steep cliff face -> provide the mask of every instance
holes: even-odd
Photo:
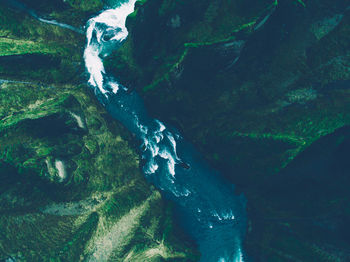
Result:
[[[252,223],[247,238],[247,246],[252,256],[263,261],[341,261],[348,259],[347,249],[350,244],[338,233],[344,230],[343,224],[348,218],[348,207],[349,193],[339,188],[350,184],[346,177],[349,171],[335,171],[335,159],[339,158],[348,142],[338,142],[349,135],[349,128],[341,128],[350,124],[349,61],[350,12],[346,1],[296,1],[292,0],[276,1],[164,1],[139,1],[137,10],[128,21],[130,37],[122,48],[106,61],[106,68],[120,79],[122,83],[138,90],[155,116],[181,129],[186,137],[194,143],[207,159],[246,194]],[[325,188],[330,189],[322,198],[318,198]],[[331,240],[325,237],[330,231],[335,237]],[[329,165],[320,173],[319,165]],[[346,159],[340,159],[342,165],[346,165]],[[293,185],[292,190],[286,190],[287,185]],[[307,201],[308,205],[302,206],[301,201]],[[331,152],[323,154],[320,149]],[[297,190],[302,191],[296,199]],[[267,188],[274,193],[267,194]]]
[[[350,132],[349,125],[338,129],[334,132],[319,139],[302,152],[285,168],[272,179],[264,183],[251,202],[250,208],[251,222],[247,239],[247,247],[249,252],[256,259],[272,261],[347,261],[350,257],[348,250],[350,243],[348,237],[349,232],[347,224],[350,218],[349,193],[348,189],[350,182],[349,178],[350,168],[348,161]]]
[[[0,5],[0,182],[0,260],[13,261],[78,261],[82,260],[99,261],[194,261],[199,256],[193,249],[193,245],[181,232],[173,221],[171,207],[162,198],[159,192],[147,183],[140,172],[138,155],[133,148],[133,137],[119,124],[111,119],[85,84],[82,51],[85,41],[83,36],[73,31],[39,22],[19,9],[14,9],[14,4]],[[36,8],[45,17],[80,27],[91,12],[96,12],[102,5],[101,1],[67,1],[63,6],[56,1],[25,1],[30,8]],[[70,20],[69,13],[77,15]],[[91,2],[92,7],[85,6]]]

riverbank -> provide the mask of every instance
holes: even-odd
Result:
[[[120,124],[112,120],[96,100],[92,92],[86,84],[81,84],[85,79],[82,57],[85,39],[74,31],[40,22],[22,12],[0,5],[1,19],[1,46],[0,69],[1,78],[9,80],[1,82],[0,102],[0,176],[3,182],[0,186],[1,215],[0,260],[11,258],[21,261],[70,261],[85,260],[130,259],[137,258],[149,261],[170,260],[194,260],[198,257],[193,244],[178,227],[174,219],[171,205],[164,200],[156,189],[147,183],[140,172],[138,155],[131,144],[134,139]],[[40,5],[40,14],[45,14],[45,10],[52,10],[45,17],[76,26],[81,26],[74,17],[70,18],[67,14],[76,13],[79,6],[60,12],[52,2],[34,1],[32,9]],[[80,11],[81,17],[90,16],[91,9]]]
[[[279,218],[281,213],[287,213],[298,189],[285,195],[275,195],[275,199],[262,197],[271,183],[277,188],[284,188],[280,175],[294,165],[297,156],[328,135],[336,134],[338,129],[349,125],[349,89],[340,84],[349,80],[349,59],[348,55],[349,37],[349,10],[343,1],[330,2],[294,1],[272,1],[265,3],[254,1],[237,1],[228,8],[228,1],[203,1],[197,6],[194,1],[180,2],[174,5],[147,0],[129,20],[130,37],[121,49],[105,61],[107,72],[119,77],[121,82],[139,91],[152,115],[166,122],[171,122],[183,132],[184,137],[193,143],[212,165],[218,169],[247,196],[251,225],[246,243],[252,256],[261,259],[300,260],[305,261],[326,260],[329,256],[342,260],[342,255],[337,255],[340,248],[345,255],[347,242],[338,235],[336,242],[315,239],[312,234],[322,234],[327,231],[317,226],[317,217],[307,218],[313,222],[312,233],[304,228],[301,221],[307,216],[301,207],[295,209],[293,217],[298,217],[302,220],[272,220],[267,225],[260,221],[267,217]],[[347,207],[337,205],[336,189],[329,195],[328,202],[323,202],[316,197],[322,188],[316,186],[308,191],[313,197],[309,209],[316,214],[322,205],[322,216],[335,213],[347,214]],[[337,225],[333,232],[340,232],[342,227],[336,215],[328,219]],[[295,180],[310,183],[309,177],[301,173]],[[322,157],[315,156],[319,165],[324,161]],[[274,205],[278,199],[284,199],[284,204]],[[272,230],[277,223],[281,224],[281,229]],[[342,180],[337,180],[337,186],[341,187]],[[324,175],[332,178],[332,171]],[[340,221],[345,221],[347,215],[343,215]],[[284,247],[274,245],[282,242]],[[317,173],[316,169],[306,172]],[[344,193],[343,198],[348,199],[348,195]]]

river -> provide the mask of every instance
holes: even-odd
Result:
[[[202,262],[239,262],[246,261],[242,245],[246,230],[246,206],[244,196],[235,194],[233,186],[222,179],[220,174],[208,165],[203,158],[190,143],[186,141],[176,129],[166,125],[148,114],[141,98],[135,91],[130,92],[113,77],[106,74],[103,64],[103,59],[122,45],[129,34],[125,25],[127,16],[134,11],[135,0],[129,0],[115,8],[104,10],[98,15],[87,22],[86,29],[87,43],[84,52],[84,60],[89,77],[89,84],[95,91],[97,97],[111,115],[129,129],[141,142],[140,147],[144,164],[143,170],[147,180],[161,190],[164,196],[175,203],[177,217],[185,230],[197,243],[200,251]],[[80,29],[51,20],[44,19],[37,15],[35,11],[15,0],[0,0],[15,8],[26,12],[35,18],[42,22],[58,26],[81,33]]]
[[[84,58],[87,70],[90,76],[89,83],[95,90],[98,98],[112,116],[124,125],[142,141],[141,149],[144,162],[143,170],[146,177],[149,181],[162,191],[164,196],[174,202],[180,223],[198,244],[201,255],[201,261],[206,262],[221,261],[244,262],[242,243],[246,229],[245,197],[235,195],[233,187],[223,180],[218,172],[210,167],[190,143],[185,140],[177,130],[153,118],[148,114],[141,98],[136,92],[130,92],[115,79],[111,76],[106,75],[103,64],[103,58],[109,55],[111,51],[121,46],[128,34],[125,24],[127,16],[134,11],[135,0],[131,0],[113,9],[104,10],[97,16],[88,20],[86,33],[87,43],[84,53]]]

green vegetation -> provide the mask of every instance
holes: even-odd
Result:
[[[229,1],[197,0],[137,1],[137,8],[127,21],[130,36],[124,45],[107,60],[105,66],[125,84],[138,90],[155,116],[178,127],[215,168],[220,170],[248,200],[249,229],[245,244],[250,256],[261,261],[349,261],[348,223],[350,215],[348,166],[350,113],[349,68],[350,17],[344,1],[246,0]],[[0,6],[0,78],[24,81],[0,83],[0,201],[0,261],[11,256],[20,261],[66,261],[87,260],[93,256],[101,261],[196,261],[199,257],[192,244],[173,221],[171,207],[140,174],[138,157],[132,146],[132,137],[122,126],[111,120],[86,86],[80,84],[84,69],[82,61],[83,36],[65,29],[41,23],[22,13]],[[93,14],[102,8],[101,1],[34,1],[24,0],[46,17],[80,27]],[[114,1],[105,1],[110,6],[116,5]]]
[[[101,0],[68,0],[67,3],[75,9],[85,11],[83,12],[90,11],[98,11],[102,9],[103,5]]]
[[[217,1],[203,1],[199,4],[194,1],[174,1],[162,1],[142,2],[136,10],[133,16],[129,16],[127,23],[132,32],[121,49],[113,55],[105,59],[105,65],[108,71],[123,79],[127,83],[137,86],[143,86],[145,92],[153,89],[163,80],[167,81],[168,75],[174,73],[174,69],[183,61],[190,48],[206,46],[229,42],[236,39],[236,34],[242,31],[249,33],[260,16],[275,6],[275,2],[270,0],[256,2],[252,1],[226,1],[221,2]],[[151,28],[156,28],[160,25],[164,26],[169,30],[160,30],[156,32]],[[141,19],[146,22],[141,25],[137,25],[136,19]],[[143,11],[141,17],[136,15],[139,9]],[[152,52],[150,56],[149,48]]]
[[[0,261],[11,257],[19,261],[74,261],[87,260],[94,256],[107,261],[174,261],[194,261],[199,259],[193,243],[187,239],[173,221],[171,208],[162,199],[160,193],[147,183],[140,171],[138,156],[133,148],[133,137],[118,123],[110,119],[87,85],[83,84],[81,76],[84,72],[82,53],[85,41],[84,36],[68,30],[41,23],[22,13],[16,12],[0,5],[0,78],[12,80],[0,83],[0,202]],[[63,5],[55,1],[48,3],[44,1],[24,1],[33,8],[57,20],[78,26],[84,24],[88,16],[102,8],[101,1],[70,1]]]
[[[81,60],[81,51],[84,45],[85,40],[83,36],[69,30],[46,24],[37,21],[29,16],[19,12],[13,12],[6,7],[1,5],[0,8],[0,44],[1,48],[0,55],[0,76],[19,80],[23,79],[48,83],[74,81],[79,73],[83,71],[83,66],[79,67]]]
[[[348,86],[350,79],[349,65],[350,17],[344,1],[229,1],[159,1],[153,0],[141,5],[133,16],[128,19],[130,35],[124,46],[105,61],[106,68],[128,86],[134,87],[142,94],[147,106],[158,119],[171,123],[183,132],[185,137],[194,143],[204,156],[248,198],[248,212],[252,226],[245,243],[251,255],[258,260],[267,261],[344,261],[349,258],[346,254],[349,244],[337,230],[344,231],[342,224],[348,217],[348,206],[349,194],[345,189],[350,183],[345,177],[348,169],[343,166],[343,174],[332,161],[338,158],[337,149],[345,154],[348,138],[350,94]],[[315,167],[333,164],[325,171]],[[327,225],[327,229],[314,226],[318,223]],[[326,238],[326,234],[331,234],[334,241]],[[329,229],[331,224],[336,225],[334,230]],[[282,177],[287,172],[290,178]]]
[[[306,4],[303,2],[305,1],[299,0],[296,1],[304,7],[306,7]]]
[[[83,257],[88,258],[96,252],[100,253],[101,241],[108,241],[105,237],[114,235],[114,229],[126,237],[122,240],[114,239],[109,255],[112,259],[127,256],[131,251],[136,257],[152,260],[155,255],[169,259],[186,256],[191,253],[189,243],[185,244],[171,234],[165,240],[158,220],[167,215],[162,211],[165,207],[159,194],[147,184],[139,170],[138,157],[129,145],[130,136],[118,123],[105,118],[104,110],[97,104],[93,95],[87,93],[87,86],[57,85],[49,88],[34,84],[7,83],[2,85],[0,92],[1,103],[0,146],[0,176],[3,182],[0,196],[2,217],[0,223],[3,233],[0,239],[0,258],[4,258],[8,255],[25,260],[38,259],[49,262],[51,258],[58,261],[75,260]],[[135,252],[136,243],[147,243],[140,252]],[[136,221],[132,209],[142,206]],[[150,250],[157,249],[159,244],[167,252],[154,253]],[[138,228],[147,228],[143,225],[145,220],[150,229],[145,232],[138,232]]]
[[[0,38],[0,56],[12,55],[27,54],[39,53],[48,54],[56,53],[57,51],[55,47],[54,46],[50,47],[44,44],[40,43],[36,43],[32,41],[20,40],[11,39],[5,38]]]

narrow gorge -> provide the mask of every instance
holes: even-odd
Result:
[[[137,0],[0,0],[0,261],[233,261],[350,261],[350,248],[348,222],[350,218],[350,168],[348,158],[350,151],[350,6],[346,1],[308,0]]]

